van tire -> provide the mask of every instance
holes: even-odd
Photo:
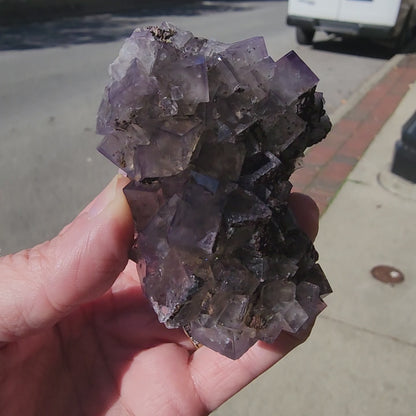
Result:
[[[412,36],[412,31],[410,27],[410,21],[413,8],[408,13],[407,15],[401,31],[399,35],[396,39],[394,43],[394,52],[399,53],[404,52],[404,50],[406,46],[410,40]]]
[[[310,45],[313,43],[313,39],[315,32],[316,31],[312,29],[308,29],[297,26],[296,29],[296,38],[297,42],[301,45]]]

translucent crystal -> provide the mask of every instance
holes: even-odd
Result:
[[[130,253],[132,260],[146,262],[146,274],[142,281],[144,291],[161,321],[169,328],[184,327],[194,340],[233,359],[237,359],[259,340],[272,343],[283,330],[295,335],[310,325],[325,305],[321,298],[332,290],[317,262],[318,257],[311,241],[298,227],[286,203],[291,189],[289,179],[305,149],[323,139],[331,126],[323,108],[323,95],[314,91],[319,79],[295,53],[291,52],[276,62],[268,54],[262,36],[228,44],[196,37],[165,22],[161,26],[136,29],[122,47],[119,57],[110,66],[110,79],[98,112],[97,131],[105,136],[98,149],[127,174],[131,181],[124,191],[131,208],[136,230],[136,238]]]

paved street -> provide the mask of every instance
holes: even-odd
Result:
[[[0,251],[4,254],[28,247],[53,236],[104,186],[114,173],[112,165],[101,157],[95,149],[99,139],[94,133],[96,112],[107,78],[107,67],[117,54],[123,38],[137,25],[156,24],[163,20],[168,20],[199,35],[229,42],[260,34],[264,35],[270,53],[275,59],[294,48],[321,78],[320,88],[326,95],[328,112],[332,113],[340,106],[384,65],[388,56],[367,46],[355,48],[356,55],[352,54],[354,45],[329,42],[322,36],[313,48],[300,47],[295,43],[294,29],[285,25],[287,1],[261,1],[256,2],[204,2],[201,6],[188,9],[184,6],[177,11],[163,10],[164,15],[150,15],[145,17],[104,15],[33,25],[20,31],[2,29],[0,35]]]

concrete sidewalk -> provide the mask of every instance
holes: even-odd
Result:
[[[416,316],[414,309],[416,294],[416,186],[391,174],[389,168],[393,155],[394,143],[400,136],[402,126],[416,109],[416,60],[413,54],[404,57],[338,122],[327,140],[308,153],[304,168],[297,173],[294,187],[314,196],[325,213],[321,219],[320,232],[316,244],[321,256],[320,262],[335,291],[327,299],[328,307],[320,317],[308,341],[215,412],[217,416],[239,415],[362,416],[416,416]],[[378,281],[371,276],[370,270],[379,263],[395,266],[405,274],[405,282],[392,286]]]

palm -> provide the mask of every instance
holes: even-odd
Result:
[[[122,240],[107,239],[103,245],[100,239],[100,249],[108,252],[104,255],[90,249],[94,244],[94,233],[79,234],[89,219],[81,215],[76,225],[69,228],[51,245],[47,243],[32,250],[4,259],[0,264],[3,275],[3,299],[2,314],[0,314],[0,334],[10,342],[0,344],[0,402],[3,415],[45,415],[199,415],[209,413],[277,361],[302,341],[285,334],[280,335],[274,346],[259,342],[238,360],[233,361],[204,347],[196,351],[191,342],[181,330],[169,330],[157,322],[156,316],[142,293],[135,266],[131,261],[108,291],[93,302],[79,302],[79,296],[90,299],[104,285],[110,285],[119,271],[117,262],[124,264],[125,249],[131,229],[131,222],[126,220],[123,234],[120,228],[113,229],[113,238],[119,235]],[[289,201],[301,227],[314,239],[318,226],[318,210],[311,200],[295,193]],[[49,280],[42,273],[49,268],[42,268],[45,251],[55,259],[56,254],[69,253],[64,262],[57,261],[59,278],[49,270],[52,285],[48,295],[54,294],[54,301],[29,278],[35,269],[41,272],[40,279]],[[83,306],[71,307],[71,313],[57,307],[69,301]],[[21,293],[26,293],[26,298],[21,298]]]
[[[51,409],[50,414],[77,415],[81,414],[154,415],[198,415],[207,414],[280,358],[299,342],[286,335],[279,337],[278,343],[272,347],[259,343],[239,360],[232,361],[204,347],[196,352],[194,346],[181,330],[169,330],[159,323],[153,311],[144,297],[138,284],[134,265],[130,263],[111,290],[100,299],[77,310],[53,328],[30,338],[24,339],[6,352],[14,376],[20,386],[26,386],[20,393],[21,400],[9,414],[32,414],[43,409]]]

